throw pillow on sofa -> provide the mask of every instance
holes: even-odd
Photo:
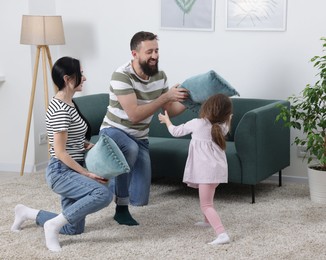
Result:
[[[107,179],[117,176],[121,174],[130,172],[130,168],[123,154],[117,145],[109,136],[105,135],[100,135],[99,139],[96,143],[87,153],[85,157],[85,161],[86,167],[89,171]]]
[[[220,93],[229,96],[236,96],[234,95],[240,96],[238,92],[225,80],[213,70],[211,70],[206,73],[194,76],[189,78],[182,83],[180,87],[187,89],[189,92],[189,98],[182,103],[189,109],[195,109],[193,108],[199,109],[200,105],[206,101],[212,95]]]

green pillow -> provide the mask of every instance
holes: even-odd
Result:
[[[89,150],[85,156],[85,161],[86,167],[89,171],[107,179],[117,176],[121,174],[130,172],[130,168],[123,154],[117,145],[109,136],[105,135],[100,135],[99,139],[93,147]]]
[[[225,80],[214,71],[212,69],[206,73],[194,76],[189,78],[182,83],[180,87],[187,89],[189,92],[189,98],[182,103],[189,109],[192,109],[199,106],[203,103],[211,96],[219,93],[224,94],[228,96],[232,96],[236,95],[240,96],[238,92]]]

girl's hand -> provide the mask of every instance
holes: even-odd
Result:
[[[169,116],[167,111],[166,110],[164,115],[161,113],[159,113],[158,118],[161,124],[162,123],[166,123],[167,121],[168,119],[169,121]]]
[[[103,184],[105,184],[109,182],[109,180],[99,176],[93,173],[89,172],[85,175],[88,177]]]
[[[165,123],[168,128],[171,124],[172,126],[172,122],[171,122],[167,111],[165,110],[164,116],[161,112],[158,116],[158,120],[159,118],[160,123]]]

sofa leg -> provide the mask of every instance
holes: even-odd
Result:
[[[279,173],[279,187],[283,186],[282,185],[282,170],[280,170]]]
[[[255,202],[255,185],[251,185],[252,200],[252,204],[256,203]]]

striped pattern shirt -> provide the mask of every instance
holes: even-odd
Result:
[[[117,69],[112,75],[109,90],[110,100],[106,115],[101,126],[101,129],[109,127],[116,127],[139,139],[148,138],[149,126],[153,115],[134,125],[129,119],[127,114],[123,109],[116,96],[135,93],[138,105],[141,105],[149,103],[156,99],[164,93],[168,91],[168,86],[166,74],[162,71],[160,71],[155,75],[146,80],[141,79],[134,71],[130,62]]]
[[[56,158],[53,145],[54,141],[54,134],[65,131],[68,132],[68,136],[66,145],[66,149],[72,158],[78,161],[84,160],[84,150],[85,134],[87,130],[87,125],[83,119],[80,116],[75,107],[69,105],[56,98],[52,98],[46,113],[46,123],[48,139],[49,139],[50,149],[49,151],[51,156]]]

